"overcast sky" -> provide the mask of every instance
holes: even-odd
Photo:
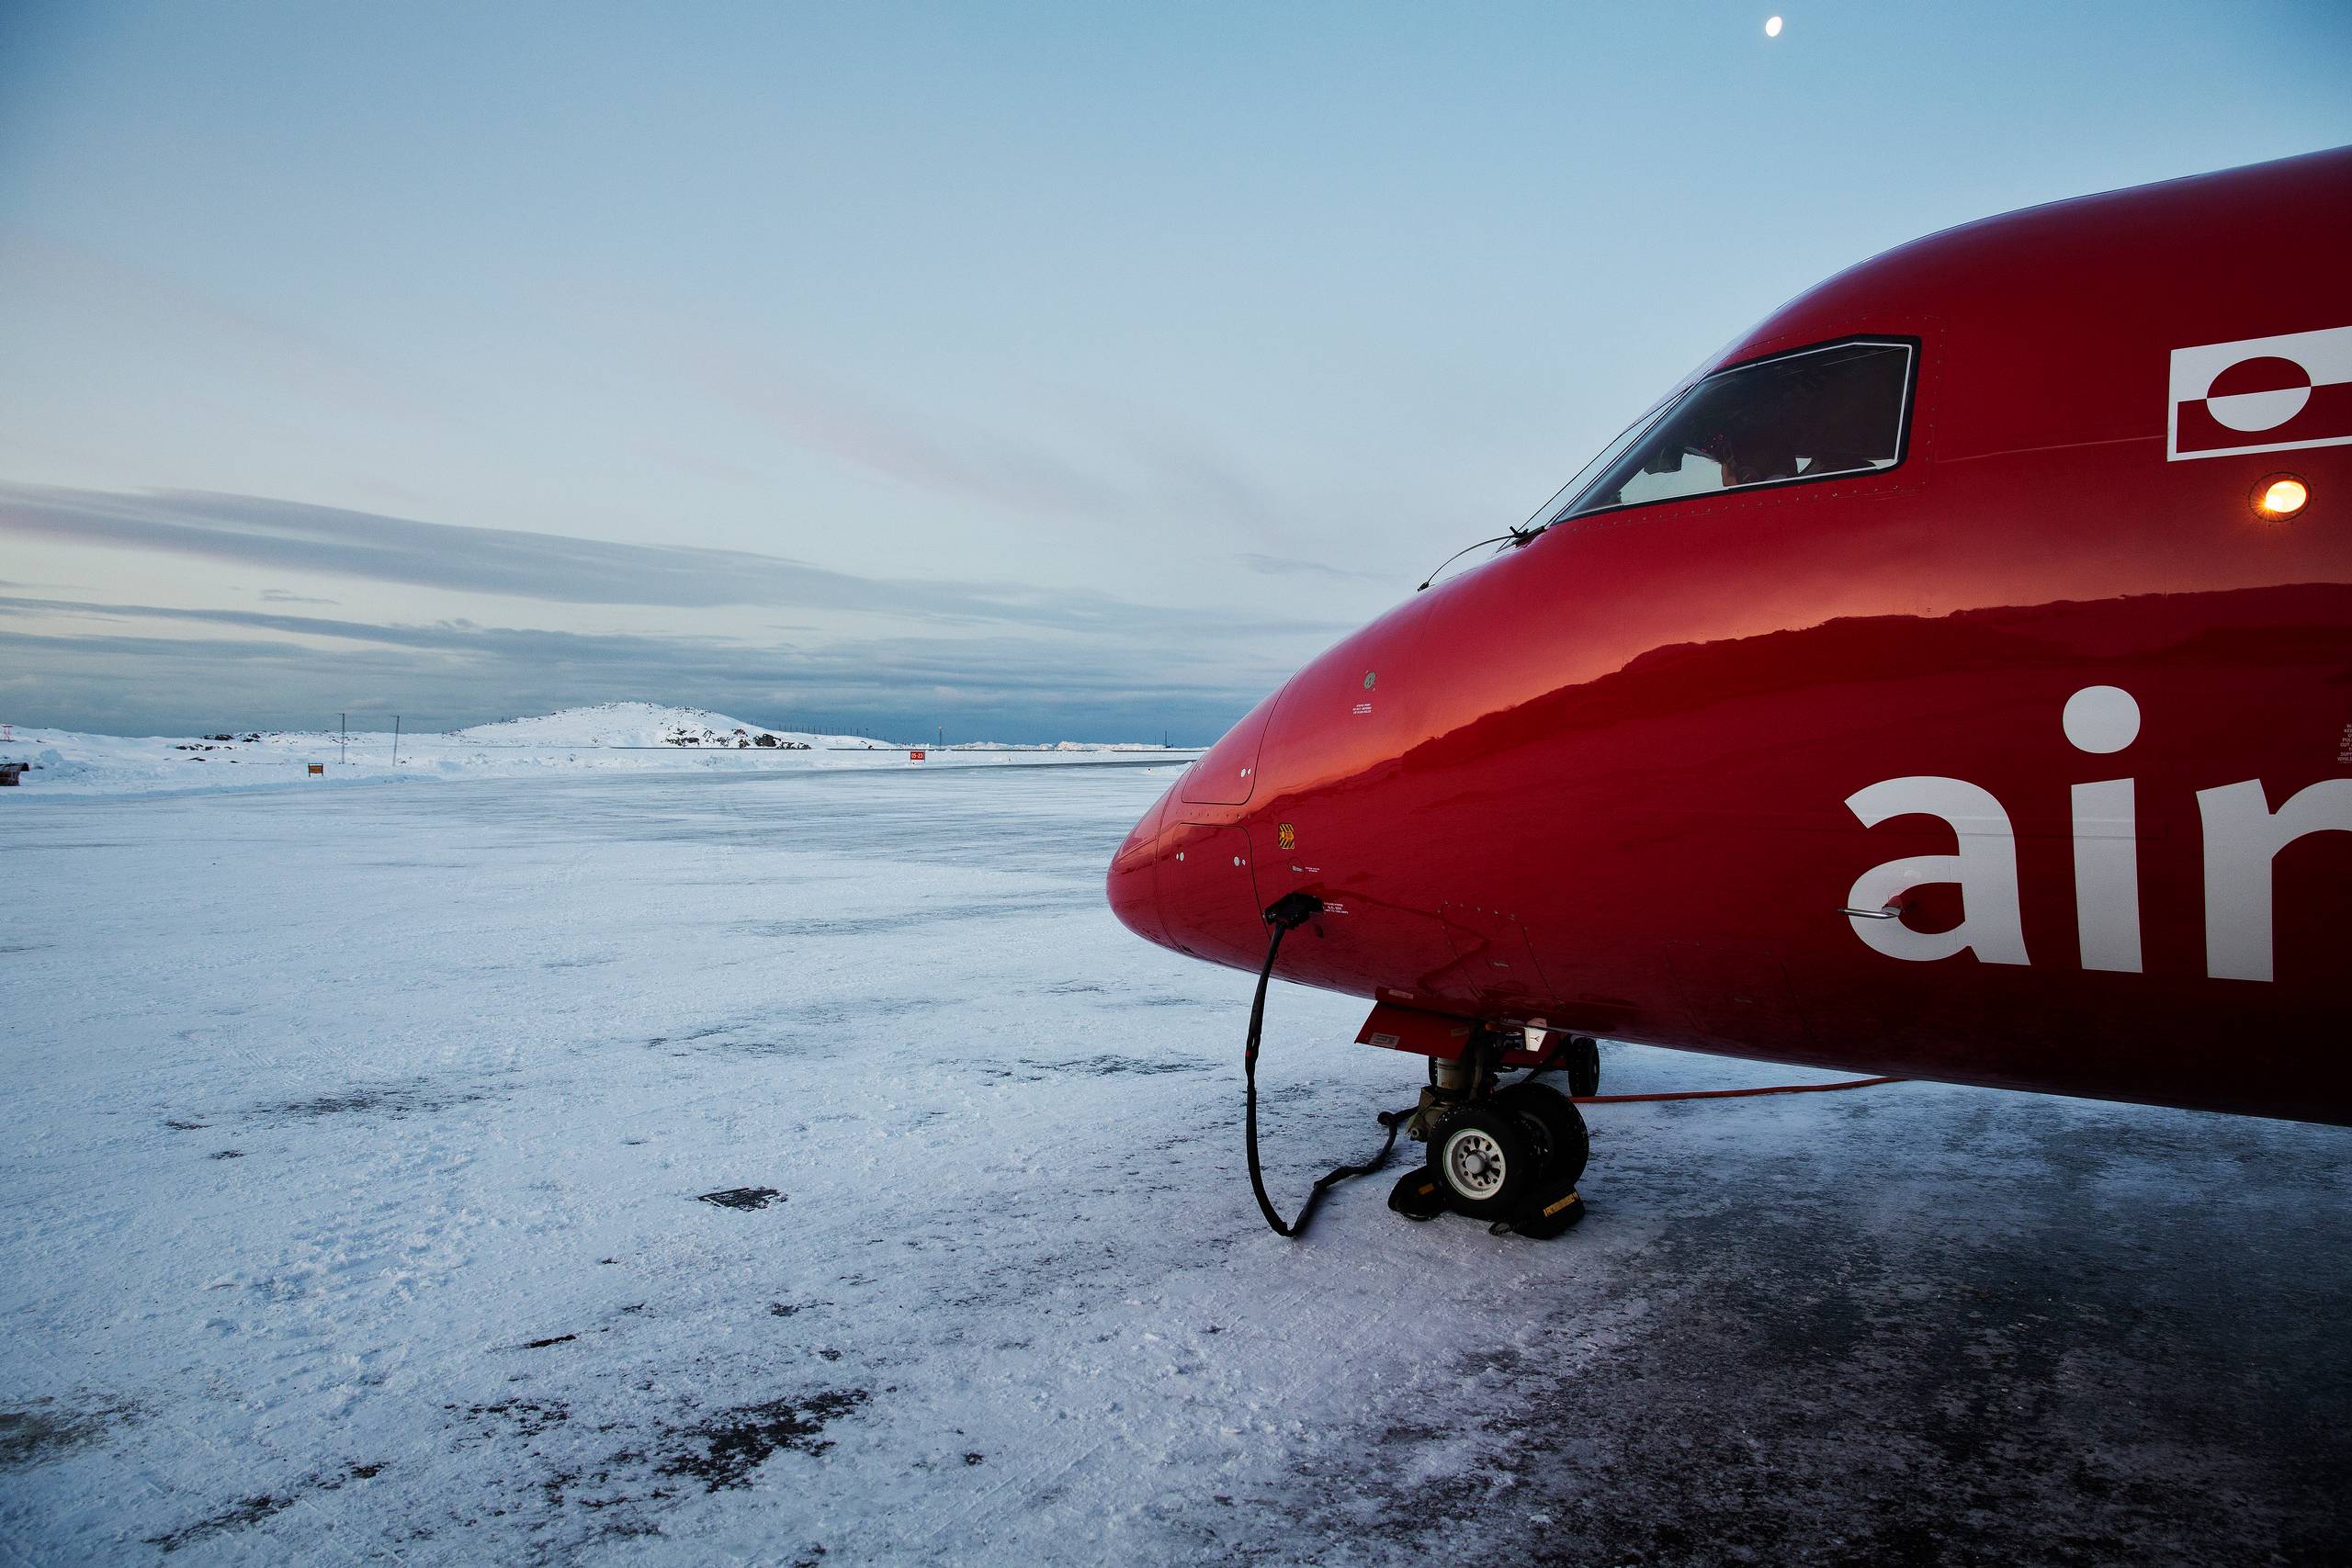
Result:
[[[1519,521],[1675,378],[1791,294],[1891,243],[2014,206],[2352,142],[2352,5],[1788,4],[1782,36],[1765,38],[1766,5],[783,5],[0,3],[0,719],[123,732],[320,725],[341,708],[438,727],[612,698],[704,705],[771,725],[1008,739],[1209,739],[1306,656],[1402,596],[1451,548]]]

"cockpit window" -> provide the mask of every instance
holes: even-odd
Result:
[[[1574,488],[1552,522],[1603,510],[1721,491],[1883,470],[1900,462],[1906,430],[1916,344],[1903,340],[1856,339],[1817,346],[1730,368],[1702,379],[1620,439],[1589,482]]]

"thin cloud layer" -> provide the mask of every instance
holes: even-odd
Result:
[[[1338,567],[1322,561],[1243,551],[1234,557],[1252,572],[1271,576],[1307,576],[1340,581],[1383,581],[1382,574]]]
[[[962,737],[1019,740],[1156,738],[1165,728],[1181,741],[1210,739],[1280,677],[1168,668],[1147,658],[1072,660],[1066,646],[1027,638],[876,638],[815,649],[756,648],[721,638],[598,635],[470,626],[381,626],[263,614],[0,599],[0,663],[17,677],[0,685],[16,720],[153,734],[221,727],[316,728],[336,710],[407,714],[413,721],[439,728],[607,700],[682,701],[775,726],[919,736],[944,722]],[[31,615],[100,617],[120,627],[76,633],[14,629]],[[175,626],[293,636],[177,636]]]
[[[274,570],[558,604],[687,608],[751,605],[869,613],[933,622],[992,623],[1040,630],[1256,631],[1281,634],[1341,630],[1345,623],[1272,622],[1218,612],[1174,611],[1095,593],[999,583],[869,578],[752,552],[616,543],[509,530],[460,526],[258,497],[193,491],[114,492],[0,483],[0,536],[119,547]]]
[[[1130,508],[1120,492],[1047,454],[974,431],[962,432],[960,440],[944,439],[924,426],[839,386],[820,386],[806,376],[796,381],[728,354],[707,353],[689,367],[703,389],[792,444],[874,476],[942,496],[1018,512],[1043,512],[1100,518],[1120,514]]]
[[[0,689],[16,721],[164,733],[213,726],[306,726],[333,710],[379,707],[449,724],[620,698],[695,704],[778,725],[922,733],[939,722],[1010,739],[1135,738],[1168,729],[1182,739],[1210,739],[1341,623],[1276,621],[1227,609],[1182,610],[1018,584],[868,578],[750,552],[621,544],[500,529],[465,527],[256,497],[199,492],[111,492],[0,484],[0,539],[80,545],[361,584],[389,584],[560,606],[556,618],[578,620],[580,607],[694,611],[737,607],[820,613],[830,636],[776,619],[758,641],[692,629],[625,632],[317,614],[336,601],[275,588],[259,590],[260,608],[178,606],[0,594]]]

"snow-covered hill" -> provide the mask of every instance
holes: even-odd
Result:
[[[547,747],[714,746],[731,749],[801,749],[828,746],[884,746],[862,737],[770,729],[711,711],[640,703],[611,703],[470,727],[451,733],[448,739],[482,745]]]
[[[400,779],[500,777],[550,770],[622,772],[761,768],[935,767],[1088,761],[1109,750],[1130,761],[1170,756],[1158,748],[1057,747],[960,750],[918,763],[904,745],[857,736],[768,729],[707,710],[618,702],[492,723],[447,733],[238,732],[193,737],[130,738],[19,727],[0,740],[0,764],[29,763],[18,787],[24,794],[170,794],[260,786],[307,787]]]

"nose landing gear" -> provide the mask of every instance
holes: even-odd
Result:
[[[1401,1179],[1389,1197],[1390,1208],[1420,1221],[1450,1209],[1491,1222],[1491,1231],[1549,1238],[1582,1219],[1585,1210],[1577,1188],[1589,1151],[1581,1114],[1569,1098],[1533,1081],[1541,1073],[1566,1065],[1579,1093],[1597,1084],[1598,1047],[1588,1036],[1560,1036],[1550,1055],[1537,1059],[1534,1049],[1546,1033],[1540,1022],[1521,1026],[1528,1075],[1508,1087],[1497,1088],[1497,1070],[1510,1053],[1506,1036],[1491,1027],[1463,1030],[1471,1038],[1446,1060],[1430,1055],[1430,1082],[1417,1108],[1380,1113],[1387,1136],[1378,1155],[1359,1165],[1339,1167],[1317,1181],[1295,1220],[1283,1220],[1266,1191],[1259,1152],[1256,1076],[1268,987],[1284,936],[1325,908],[1319,897],[1294,891],[1261,911],[1271,935],[1251,1006],[1243,1055],[1247,1159],[1253,1194],[1269,1228],[1288,1238],[1301,1235],[1325,1195],[1336,1184],[1385,1165],[1401,1130],[1429,1145],[1424,1167]],[[1398,1039],[1373,1037],[1376,1043],[1395,1045]]]
[[[1408,1129],[1427,1144],[1423,1168],[1408,1172],[1390,1193],[1389,1207],[1411,1219],[1427,1220],[1447,1211],[1490,1222],[1491,1230],[1548,1239],[1578,1222],[1587,1212],[1577,1187],[1589,1157],[1589,1139],[1582,1115],[1569,1096],[1530,1077],[1498,1089],[1493,1084],[1498,1046],[1481,1041],[1453,1063],[1432,1062],[1432,1083]],[[1578,1036],[1566,1045],[1574,1088],[1598,1083],[1597,1048],[1589,1039]]]
[[[1500,1108],[1468,1108],[1449,1115],[1430,1138],[1426,1169],[1435,1170],[1446,1187],[1453,1205],[1464,1213],[1483,1217],[1501,1217],[1524,1188],[1536,1162],[1531,1130]]]

